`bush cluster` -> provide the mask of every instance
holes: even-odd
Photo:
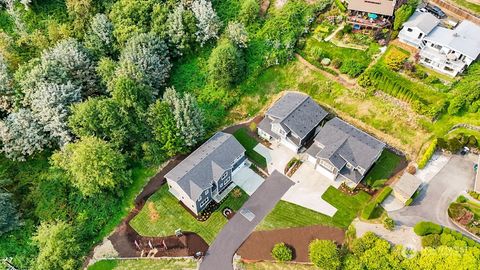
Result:
[[[405,53],[397,49],[393,48],[388,52],[388,53],[385,58],[385,64],[391,69],[395,71],[397,71],[401,69],[402,68],[405,61],[408,57]]]
[[[271,252],[272,257],[276,260],[280,262],[291,261],[293,258],[293,254],[292,249],[282,242],[283,243],[276,243]]]
[[[422,156],[418,163],[418,167],[419,169],[423,169],[426,165],[433,155],[437,147],[438,140],[436,139],[434,139],[428,147]]]
[[[475,247],[480,248],[480,244],[473,240],[465,236],[461,233],[457,231],[444,227],[442,233],[435,233],[427,235],[422,237],[422,247],[430,247],[434,248],[439,246],[458,247]]]
[[[367,220],[370,219],[373,213],[378,206],[389,196],[392,191],[392,187],[387,186],[371,201],[363,208],[361,215],[362,218]]]
[[[442,233],[443,229],[442,226],[439,225],[431,222],[427,222],[423,221],[418,223],[414,226],[414,231],[417,235],[422,236],[428,235],[431,234],[438,234]]]

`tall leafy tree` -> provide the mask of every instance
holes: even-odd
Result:
[[[191,5],[191,8],[197,20],[197,41],[201,43],[201,45],[212,39],[217,39],[221,26],[221,22],[212,6],[211,2],[207,0],[194,0]]]
[[[182,142],[180,137],[178,136],[180,132],[179,131],[172,109],[169,104],[159,99],[149,108],[148,115],[148,122],[150,127],[151,127],[154,139],[161,151],[166,156],[172,156],[181,151],[182,151]]]
[[[74,228],[70,225],[62,221],[48,223],[44,222],[38,227],[36,235],[32,238],[39,249],[39,253],[34,264],[34,270],[49,270],[53,269],[66,270],[71,270],[78,269],[79,265],[77,258],[80,251]]]
[[[181,1],[172,11],[168,16],[166,23],[168,37],[170,42],[175,46],[176,51],[180,54],[190,49],[195,40],[195,34],[197,30],[194,14],[189,10],[185,8],[183,3]]]
[[[11,83],[12,83],[10,74],[7,65],[6,61],[3,56],[1,52],[0,54],[0,117],[2,113],[4,113],[9,112],[11,108],[12,104],[12,92]]]
[[[85,38],[85,46],[92,51],[98,56],[113,55],[116,49],[116,44],[115,39],[113,33],[113,24],[105,14],[98,13],[91,20],[89,30]]]
[[[167,88],[163,97],[163,101],[165,102],[171,107],[176,124],[179,131],[179,138],[184,146],[184,150],[194,146],[202,140],[205,134],[205,129],[203,123],[203,114],[198,105],[196,100],[192,95],[188,93],[182,96],[173,88]]]
[[[124,76],[128,77],[153,88],[153,95],[156,97],[164,85],[169,76],[170,70],[172,66],[168,54],[168,50],[166,44],[152,34],[139,34],[139,35],[132,37],[127,43],[120,56],[119,67],[117,71],[117,76]]]
[[[321,269],[330,269],[332,270],[339,269],[341,265],[341,258],[338,250],[336,245],[332,241],[326,240],[318,240],[318,239],[311,242],[309,246],[309,258],[312,263],[316,266]]]
[[[19,216],[17,212],[13,201],[12,194],[3,192],[0,192],[0,207],[1,211],[0,212],[0,236],[5,233],[15,229],[20,225]]]
[[[70,17],[74,19],[73,26],[74,30],[81,35],[85,32],[89,21],[91,17],[95,12],[95,6],[92,0],[66,0],[65,3],[66,3],[67,11]]]
[[[241,48],[246,48],[249,40],[248,35],[248,33],[243,23],[239,22],[229,22],[229,23],[226,30],[226,34],[230,41],[231,41]]]
[[[246,63],[242,51],[229,40],[222,40],[212,52],[208,60],[208,75],[211,82],[218,87],[228,87],[240,82],[244,76]]]
[[[126,164],[124,156],[108,143],[95,137],[84,137],[74,143],[67,144],[62,150],[57,152],[52,155],[52,165],[65,171],[69,174],[71,183],[74,186],[85,196],[91,196],[97,193],[107,190],[111,190],[122,185],[128,181],[128,174],[126,168]]]
[[[153,100],[153,90],[150,86],[141,84],[130,78],[123,76],[118,78],[114,81],[114,85],[111,91],[112,97],[116,102],[125,108],[135,108],[138,112],[146,110],[146,109]]]
[[[49,141],[46,133],[44,132],[43,127],[33,115],[32,111],[25,109],[21,109],[17,112],[12,113],[5,119],[0,121],[0,139],[2,147],[1,151],[5,154],[6,157],[16,160],[25,160],[25,158],[35,153],[43,150],[47,146]]]

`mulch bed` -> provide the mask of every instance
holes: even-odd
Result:
[[[311,241],[318,239],[335,241],[338,244],[342,244],[344,240],[345,231],[337,228],[316,225],[305,227],[253,232],[242,245],[237,252],[244,260],[251,261],[272,260],[270,253],[274,245],[278,243],[283,242],[294,249],[294,261],[299,262],[309,262],[308,255],[308,247]]]

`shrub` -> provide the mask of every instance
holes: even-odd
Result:
[[[416,167],[411,165],[409,165],[406,170],[408,173],[412,174],[412,175],[416,173]]]
[[[272,257],[276,260],[280,262],[291,261],[293,258],[293,254],[292,249],[283,243],[276,243],[271,252]]]
[[[405,206],[407,206],[411,205],[412,201],[413,203],[413,198],[410,198],[405,202]]]
[[[433,155],[437,147],[438,140],[436,139],[434,139],[425,151],[418,163],[418,165],[419,169],[423,169],[426,165],[430,159]]]
[[[349,59],[342,64],[339,70],[343,73],[348,75],[353,78],[357,77],[358,76],[364,71],[367,66],[365,64],[359,63],[353,60]]]
[[[362,210],[361,217],[366,220],[370,219],[371,216],[374,211],[378,205],[375,201],[370,201]]]
[[[256,132],[257,128],[257,124],[256,123],[252,121],[249,125],[249,127],[250,131],[255,132]]]
[[[395,223],[393,219],[389,217],[385,217],[387,218],[384,218],[383,223],[384,227],[388,230],[393,231],[393,230],[395,227]]]
[[[379,193],[375,200],[377,204],[381,204],[390,194],[392,192],[392,188],[388,186],[387,186]]]
[[[335,3],[337,7],[338,7],[340,11],[345,12],[347,9],[346,8],[341,1],[342,0],[335,0]]]
[[[430,234],[438,234],[442,233],[442,226],[439,225],[431,222],[427,222],[423,221],[418,223],[414,226],[414,231],[416,234],[420,236],[424,236]]]
[[[332,62],[332,66],[337,69],[338,69],[342,66],[343,62],[339,59],[333,59]]]
[[[423,236],[421,241],[422,243],[422,247],[430,247],[435,248],[443,244],[440,241],[440,235],[436,234],[431,234],[429,235]]]
[[[310,243],[309,248],[309,258],[312,263],[316,266],[321,269],[327,269],[332,270],[339,269],[341,265],[341,258],[338,250],[336,245],[332,241],[326,240],[315,240]]]
[[[468,201],[468,200],[465,196],[461,195],[456,199],[456,202],[460,203],[464,203]]]
[[[480,197],[480,193],[476,192],[472,190],[469,190],[468,193],[470,196],[476,199],[479,199]]]
[[[402,68],[405,61],[408,57],[409,56],[394,47],[392,47],[392,48],[387,54],[385,58],[385,64],[391,69],[395,71],[397,71],[401,69]]]
[[[417,68],[415,71],[414,76],[418,79],[422,80],[428,77],[428,75],[424,70]]]

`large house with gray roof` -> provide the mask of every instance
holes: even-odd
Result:
[[[420,63],[439,72],[446,74],[453,77],[462,72],[474,61],[480,56],[480,26],[468,20],[463,21],[453,29],[451,29],[440,26],[439,20],[429,13],[425,13],[415,12],[408,21],[404,23],[403,27],[399,34],[400,41],[420,48],[419,57],[420,55]]]
[[[258,125],[258,133],[260,137],[270,141],[276,141],[296,152],[300,151],[306,145],[308,141],[312,139],[316,133],[317,129],[324,120],[328,113],[323,109],[311,98],[307,95],[296,92],[289,92],[282,97],[267,111],[263,120]]]
[[[209,205],[213,201],[218,202],[222,201],[235,186],[232,180],[232,176],[242,167],[246,165],[245,148],[237,141],[233,135],[220,132],[218,132],[169,172],[165,176],[171,193],[195,214],[197,215]]]
[[[354,188],[360,183],[369,170],[379,158],[385,146],[385,144],[368,134],[336,117],[327,122],[320,130],[316,136],[313,143],[306,152],[309,161],[314,164],[315,169],[333,181],[339,181],[344,182],[350,187]]]

